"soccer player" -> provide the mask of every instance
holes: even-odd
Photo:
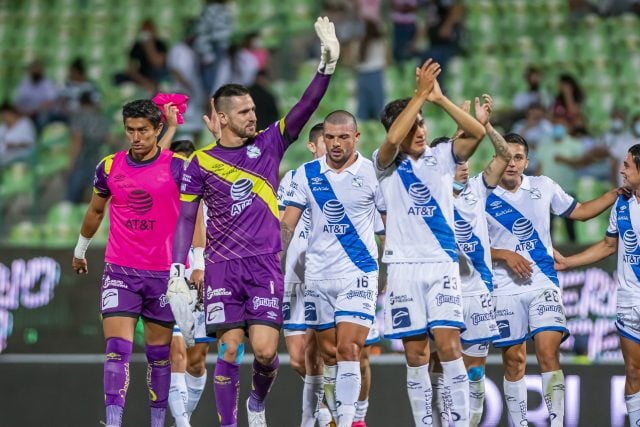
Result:
[[[310,231],[305,268],[305,317],[307,325],[317,330],[324,365],[325,398],[330,409],[335,408],[335,417],[339,427],[352,427],[361,384],[360,355],[375,316],[378,280],[377,246],[375,240],[375,212],[384,208],[371,162],[358,153],[355,148],[360,136],[355,117],[346,111],[339,110],[331,113],[324,120],[323,137],[327,150],[327,155],[298,168],[291,184],[292,194],[284,201],[287,206],[281,222],[283,246],[287,247],[305,208],[310,207]]]
[[[504,373],[504,392],[510,419],[513,425],[527,425],[527,390],[524,378],[526,363],[526,341],[533,337],[539,367],[541,372],[544,400],[549,411],[551,426],[562,426],[564,414],[564,378],[559,361],[559,349],[561,342],[568,334],[557,274],[553,264],[553,251],[549,226],[551,213],[583,221],[595,217],[614,203],[618,193],[617,188],[596,199],[580,204],[547,176],[527,176],[523,174],[528,162],[528,143],[521,135],[510,133],[505,136],[512,158],[498,186],[487,199],[486,208],[494,276],[494,306],[500,338],[493,343],[502,350]]]
[[[79,275],[87,272],[85,253],[104,216],[106,206],[109,201],[110,231],[106,249],[104,274],[102,279],[101,308],[103,329],[106,342],[106,358],[104,366],[104,388],[106,411],[106,423],[108,427],[120,426],[129,380],[129,363],[135,326],[140,315],[144,321],[145,351],[148,362],[147,378],[150,396],[151,426],[164,426],[170,380],[170,344],[174,319],[165,294],[171,261],[171,244],[179,213],[179,192],[185,158],[157,147],[157,139],[162,129],[161,112],[151,100],[137,100],[123,106],[123,122],[130,149],[106,157],[97,165],[94,183],[94,193],[84,218],[72,263],[73,268]]]
[[[314,330],[307,327],[305,321],[304,296],[304,266],[310,228],[310,210],[306,207],[295,229],[291,242],[287,250],[284,274],[283,325],[286,346],[290,356],[291,366],[304,380],[302,399],[302,427],[314,427],[323,394],[323,361],[318,351],[317,338]],[[326,148],[322,137],[323,129],[323,123],[318,123],[311,128],[307,145],[308,150],[312,153],[314,159],[325,156]],[[277,196],[281,218],[285,210],[285,201],[287,194],[293,191],[290,186],[296,170],[286,172],[280,183]]]
[[[429,356],[428,332],[434,337],[444,373],[444,383],[451,396],[451,414],[455,425],[468,425],[469,389],[466,370],[461,356],[460,329],[464,329],[457,249],[454,235],[453,180],[457,165],[468,160],[485,134],[484,126],[444,96],[436,79],[440,72],[440,65],[428,59],[422,66],[416,69],[416,91],[412,98],[393,101],[385,107],[380,120],[388,132],[384,142],[374,154],[374,166],[387,207],[386,235],[383,259],[388,265],[388,279],[385,308],[385,338],[402,338],[407,362],[407,389],[416,426],[432,424],[431,396],[432,390],[428,372]],[[421,113],[422,105],[430,101],[445,111],[465,133],[455,141],[429,148],[426,139],[427,133]]]
[[[577,254],[565,258],[556,251],[555,256],[555,266],[558,271],[594,263],[607,257],[617,251],[618,255],[616,276],[619,286],[617,293],[617,319],[615,324],[620,336],[620,343],[626,370],[625,399],[631,427],[640,425],[640,312],[637,305],[640,300],[640,251],[638,247],[638,236],[640,232],[640,145],[636,144],[630,147],[620,169],[624,187],[631,191],[631,195],[619,195],[610,215],[609,227],[603,240]]]
[[[189,420],[198,403],[206,384],[206,357],[210,344],[215,339],[207,337],[204,324],[204,314],[200,304],[195,305],[199,308],[193,312],[195,328],[195,344],[188,349],[179,326],[174,324],[171,346],[171,385],[169,391],[168,405],[175,420],[176,427],[190,427]],[[204,278],[204,247],[206,242],[204,216],[199,209],[192,247],[189,253],[189,263],[191,267],[186,273],[191,284],[196,286],[201,291]],[[186,140],[179,140],[171,143],[170,150],[183,156],[188,159],[195,150],[193,142]]]
[[[483,95],[484,102],[480,108],[476,108],[475,117],[484,127],[494,148],[495,156],[480,175],[469,178],[469,161],[458,164],[453,184],[454,202],[454,227],[459,257],[463,313],[466,330],[461,334],[462,354],[469,380],[470,396],[470,426],[475,427],[480,423],[482,417],[484,396],[484,369],[490,343],[499,337],[492,301],[493,281],[491,267],[492,263],[487,223],[484,213],[486,198],[498,184],[511,158],[507,144],[503,137],[494,129],[489,120],[493,102],[489,95]],[[432,148],[442,143],[449,142],[449,138],[439,138],[431,143]]]
[[[207,232],[207,246],[205,252],[205,322],[208,336],[218,335],[218,356],[214,375],[214,389],[221,425],[228,427],[237,425],[237,403],[239,388],[239,364],[243,355],[245,330],[248,334],[254,354],[252,389],[247,406],[250,427],[266,425],[265,412],[265,399],[277,373],[278,366],[277,347],[282,318],[283,280],[280,263],[279,215],[276,194],[279,165],[286,149],[296,139],[325,93],[339,57],[339,45],[333,25],[327,18],[319,18],[314,26],[322,44],[320,65],[317,73],[301,99],[285,117],[260,133],[256,132],[255,106],[247,88],[234,84],[224,85],[214,94],[215,105],[221,127],[221,136],[217,142],[195,153],[184,173],[181,210],[174,242],[174,265],[169,287],[184,280],[184,260],[190,246],[199,200],[203,199],[208,209]]]

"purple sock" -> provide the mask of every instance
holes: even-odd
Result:
[[[252,386],[249,403],[249,407],[251,411],[258,412],[264,410],[264,402],[275,379],[276,378],[279,365],[279,359],[277,355],[270,366],[261,365],[255,358],[253,363]]]
[[[237,419],[239,392],[239,366],[233,363],[228,362],[219,357],[215,366],[214,377],[214,392],[219,419],[222,426],[233,426],[237,425]]]
[[[104,365],[104,380],[103,384],[105,397],[106,415],[106,425],[110,425],[121,426],[122,408],[124,408],[126,395],[129,384],[129,360],[132,350],[132,342],[121,338],[113,337],[106,340],[106,359]]]
[[[170,345],[145,345],[145,351],[148,363],[147,374],[147,382],[149,393],[152,421],[151,426],[164,426],[165,414],[167,408],[171,374],[169,357],[170,349]]]

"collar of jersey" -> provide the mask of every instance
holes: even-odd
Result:
[[[355,176],[363,160],[363,156],[357,151],[357,158],[355,162],[347,168],[339,173],[347,172]],[[326,156],[324,156],[319,159],[320,165],[320,173],[324,174],[329,171],[336,173],[334,170],[329,167],[326,160]]]
[[[518,191],[522,190],[527,192],[531,189],[529,176],[523,174],[522,177],[522,182],[520,186],[518,187]],[[509,192],[507,189],[505,189],[499,185],[498,185],[494,191],[497,195],[503,194]]]

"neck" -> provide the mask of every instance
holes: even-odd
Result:
[[[513,180],[501,180],[500,185],[503,188],[511,192],[515,192],[520,186],[522,182],[522,176],[519,176],[517,179]]]
[[[336,172],[339,173],[341,172],[353,164],[357,160],[358,156],[357,152],[355,152],[343,162],[336,162],[327,155],[327,165]]]
[[[140,153],[136,153],[132,150],[129,151],[129,152],[131,156],[134,160],[139,162],[148,160],[153,158],[157,153],[160,148],[156,145],[154,145],[152,149],[148,152],[145,154]]]
[[[239,136],[233,132],[228,128],[222,130],[220,138],[218,143],[224,147],[233,148],[239,147],[243,146],[246,142],[248,138]]]

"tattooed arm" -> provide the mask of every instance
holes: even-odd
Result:
[[[497,186],[512,157],[511,153],[509,152],[508,145],[500,133],[494,129],[490,123],[486,123],[485,127],[488,136],[494,147],[495,153],[493,158],[483,171],[484,183],[490,187]]]

